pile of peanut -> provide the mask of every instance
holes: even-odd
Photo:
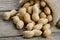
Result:
[[[22,33],[23,37],[28,38],[30,38],[35,36],[38,37],[36,36],[41,36],[41,35],[45,37],[49,37],[51,34],[51,28],[50,30],[51,26],[50,23],[51,23],[53,18],[52,17],[52,12],[47,3],[43,0],[29,0],[29,1],[25,3],[22,7],[17,10],[19,11],[13,10],[12,10],[9,12],[5,12],[3,15],[3,19],[6,20],[12,19],[13,23],[15,24],[17,29],[22,29],[22,31],[24,27],[26,30]]]

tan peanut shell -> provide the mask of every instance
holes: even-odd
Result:
[[[9,20],[10,18],[10,12],[5,12],[3,15],[3,19],[5,20]]]
[[[48,23],[48,19],[44,18],[40,18],[42,19],[39,19],[38,24],[40,23],[41,24],[47,24]]]
[[[41,1],[41,6],[44,7],[46,6],[46,2],[45,1]]]
[[[12,10],[9,12],[5,12],[3,15],[3,19],[5,20],[9,20],[11,16],[13,16],[18,12],[16,10]]]
[[[26,12],[26,8],[20,8],[19,11],[18,11],[21,16],[23,16]],[[24,12],[23,13],[23,11],[24,11]]]
[[[43,34],[44,37],[49,37],[51,35],[51,31],[52,30],[48,29],[44,31]]]
[[[10,11],[11,16],[13,16],[18,12],[15,10],[11,10],[11,13]]]
[[[32,30],[35,24],[34,22],[30,22],[32,23],[28,23],[26,27],[27,30]]]
[[[12,16],[13,23],[15,24],[19,21],[20,21],[19,17],[18,16],[14,16],[13,18]]]
[[[46,15],[50,15],[51,13],[51,11],[49,7],[46,7],[45,6],[44,11]]]
[[[59,29],[60,27],[60,20],[58,20],[58,22],[56,24]]]
[[[31,30],[34,32],[34,36],[41,36],[42,35],[42,31],[38,30]]]
[[[30,14],[26,13],[25,13],[24,17],[24,21],[27,23],[31,23],[32,22]]]
[[[43,25],[44,24],[36,24],[33,28],[33,29],[37,29],[38,30],[42,29]]]
[[[34,36],[34,32],[32,31],[24,31],[23,33],[23,37],[28,38],[30,38]]]
[[[47,18],[50,23],[53,19],[52,16],[53,15],[48,15]]]
[[[31,5],[29,8],[28,6],[28,13],[31,14],[33,13],[33,10]]]
[[[32,20],[34,20],[36,23],[39,19],[39,11],[40,11],[37,4],[36,3],[33,7],[33,9]]]
[[[31,4],[28,2],[24,4],[23,7],[27,9]]]
[[[17,29],[22,29],[24,26],[24,22],[21,20],[17,22],[16,25]]]
[[[46,18],[46,14],[43,12],[41,12],[40,17],[41,18]]]
[[[50,27],[50,24],[45,24],[42,28],[43,32],[44,31],[48,29],[50,29],[51,25]]]
[[[33,5],[34,4],[34,0],[30,0],[30,4]]]

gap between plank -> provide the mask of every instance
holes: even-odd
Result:
[[[10,10],[1,10],[0,12],[8,12],[12,10]],[[18,11],[18,9],[14,9],[17,11]]]

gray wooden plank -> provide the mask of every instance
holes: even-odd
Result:
[[[0,0],[0,11],[10,10],[15,9],[17,9],[25,2],[29,0],[24,0],[20,1],[20,5],[19,2],[18,4],[19,0]]]
[[[20,35],[22,32],[22,30],[17,30],[12,22],[13,21],[4,21],[2,17],[3,13],[4,12],[0,12],[0,37],[9,36],[13,36]]]
[[[46,38],[40,37],[35,37],[28,39],[21,37],[12,37],[4,38],[0,38],[0,40],[60,40],[60,33],[53,33],[50,37]]]
[[[17,9],[18,7],[18,1],[20,0],[0,0],[0,11],[4,10],[8,10]]]

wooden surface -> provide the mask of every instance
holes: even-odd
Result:
[[[19,0],[0,0],[0,11],[7,10],[17,9],[18,5],[17,7],[18,1]]]
[[[14,9],[18,9],[18,0],[0,0],[0,40],[59,40],[60,38],[60,29],[57,29],[55,25],[58,19],[59,19],[60,13],[60,0],[44,0],[47,1],[48,5],[49,4],[53,11],[53,19],[52,26],[51,31],[52,29],[52,35],[48,38],[39,37],[35,37],[30,39],[25,39],[20,36],[23,31],[24,30],[17,30],[13,24],[12,21],[4,21],[2,18],[3,13],[10,10]]]

